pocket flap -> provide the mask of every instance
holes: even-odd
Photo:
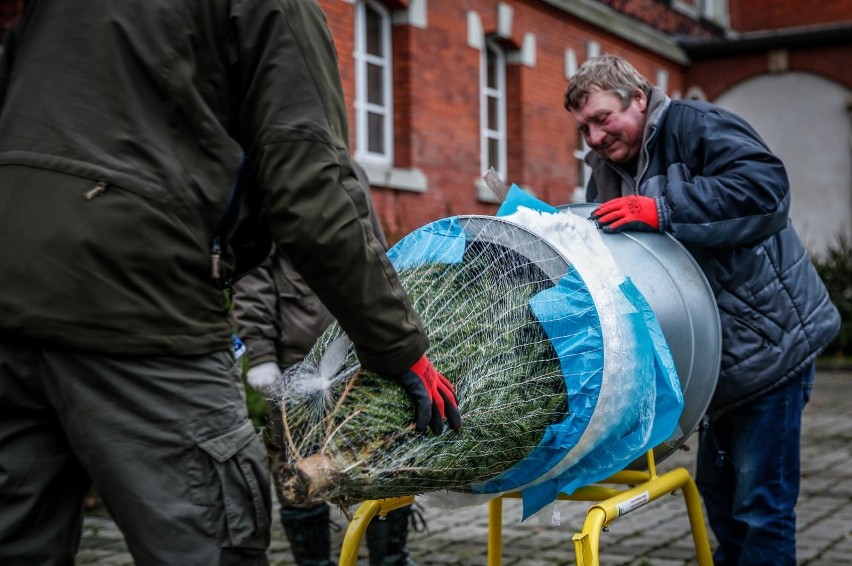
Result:
[[[247,444],[252,441],[256,434],[253,424],[247,420],[237,428],[223,434],[199,443],[199,447],[220,463],[227,461],[231,458]]]

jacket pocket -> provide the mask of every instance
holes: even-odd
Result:
[[[246,421],[237,428],[202,442],[198,445],[210,458],[220,490],[228,537],[225,546],[265,549],[269,545],[271,500],[270,499],[268,462],[265,450],[250,421]]]
[[[722,369],[729,369],[745,361],[757,356],[774,355],[772,352],[778,348],[781,337],[781,330],[764,319],[764,324],[759,325],[756,320],[753,321],[732,313],[719,304],[723,340]]]

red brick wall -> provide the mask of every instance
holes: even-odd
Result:
[[[722,59],[711,59],[704,61],[693,62],[686,74],[688,85],[700,87],[709,101],[715,100],[719,95],[732,86],[753,76],[765,73],[768,69],[767,58],[765,53],[732,56]]]
[[[729,8],[731,27],[740,32],[832,24],[852,21],[852,0],[729,0]]]
[[[852,59],[852,44],[816,47],[792,51],[788,57],[790,69],[794,70],[812,72],[841,83],[852,89],[852,68],[849,63]]]
[[[717,27],[699,19],[697,20],[684,13],[668,8],[669,3],[658,0],[600,0],[600,3],[608,6],[617,11],[658,30],[670,35],[684,35],[694,37],[707,38],[720,35],[720,31]],[[695,6],[694,2],[688,2]]]
[[[725,57],[694,61],[686,74],[686,82],[690,85],[700,86],[709,101],[713,101],[730,88],[752,77],[770,72],[768,53],[762,51]],[[852,74],[848,62],[852,60],[852,44],[842,45],[805,47],[791,50],[787,54],[788,70],[814,73],[852,88]]]
[[[325,0],[320,2],[327,19],[328,25],[334,41],[337,52],[341,77],[345,98],[348,102],[348,108],[350,115],[350,125],[349,134],[350,144],[354,144],[354,110],[352,106],[354,99],[354,87],[355,83],[353,59],[354,45],[354,5],[338,0]]]

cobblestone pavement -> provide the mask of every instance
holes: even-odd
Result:
[[[802,484],[798,507],[798,564],[813,566],[852,565],[852,397],[852,371],[819,371],[813,397],[804,414]],[[612,522],[608,531],[601,534],[600,561],[601,565],[680,566],[697,564],[684,498],[678,492],[654,501]],[[503,503],[502,563],[507,566],[516,565],[530,566],[575,564],[571,536],[581,530],[589,502],[559,501],[561,526],[544,525],[534,518],[521,523],[520,500],[506,499]],[[481,505],[448,512],[433,508],[421,508],[428,529],[410,532],[408,547],[418,566],[439,565],[487,565],[488,506]],[[101,512],[87,515],[77,565],[130,566],[133,562],[115,525]],[[693,472],[696,439],[694,434],[683,446],[690,450],[679,450],[658,465],[658,475],[681,466]],[[277,523],[268,555],[272,565],[281,566],[293,564],[286,540]],[[332,534],[333,548],[339,549],[347,522],[344,516],[333,511],[334,522],[342,528]],[[358,565],[368,564],[363,543]],[[716,546],[709,532],[711,547]]]

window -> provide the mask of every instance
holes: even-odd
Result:
[[[566,79],[570,79],[577,72],[578,66],[577,61],[577,57],[576,53],[574,49],[569,48],[565,50],[564,57],[564,75]]]
[[[393,163],[393,141],[391,16],[388,10],[380,4],[371,0],[359,0],[356,5],[355,32],[355,100],[356,158],[365,163],[389,166]]]
[[[493,167],[502,179],[508,179],[507,154],[506,115],[506,54],[502,47],[492,40],[486,40],[486,45],[482,51],[480,84],[481,85],[481,160],[483,173]]]

